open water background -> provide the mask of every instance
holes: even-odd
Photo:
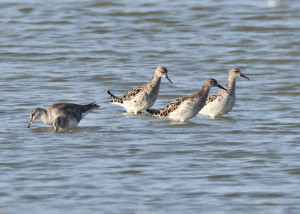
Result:
[[[70,0],[38,1],[0,0],[0,84],[1,88],[0,105],[0,214],[25,213],[79,213],[296,213],[300,213],[300,137],[299,133],[300,77],[300,0],[283,0],[276,6],[262,0],[246,1],[227,0],[179,1],[129,1],[74,1]],[[218,119],[209,119],[199,115],[186,123],[176,123],[142,114],[137,116],[126,115],[121,107],[110,105],[105,90],[109,89],[119,95],[150,80],[157,65],[167,66],[173,85],[163,78],[159,97],[154,107],[161,107],[180,96],[193,93],[200,89],[207,78],[216,78],[221,85],[226,85],[228,70],[233,67],[239,67],[251,80],[240,78],[237,82],[237,102],[232,112]],[[101,105],[101,109],[90,114],[80,123],[78,129],[65,133],[57,133],[40,121],[35,121],[31,129],[27,129],[31,108],[45,107],[58,102],[88,103],[93,101]],[[218,91],[214,87],[210,93]]]

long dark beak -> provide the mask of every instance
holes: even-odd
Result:
[[[167,74],[166,79],[169,80],[170,83],[173,84],[169,77],[168,76]]]
[[[251,79],[246,76],[242,74],[240,76],[249,80]]]
[[[31,128],[30,127],[34,120],[32,119],[31,118],[27,128]]]
[[[218,84],[218,87],[224,90],[229,91],[223,87],[222,86]]]

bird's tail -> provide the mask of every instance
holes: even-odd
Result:
[[[82,106],[84,107],[82,111],[83,114],[85,115],[94,110],[95,109],[99,108],[101,106],[98,105],[94,102],[92,102],[92,103],[84,105]]]
[[[106,90],[107,94],[113,99],[109,102],[113,103],[111,102],[116,102],[119,98],[120,100],[120,98],[116,96],[111,92],[108,90]]]
[[[160,114],[161,110],[162,109],[146,109],[146,110],[150,115],[157,116]]]

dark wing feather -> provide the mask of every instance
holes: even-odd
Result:
[[[122,100],[126,100],[124,101],[130,100],[134,97],[141,92],[143,87],[139,87],[135,88],[129,91],[123,96],[121,98]]]
[[[55,109],[56,107],[58,110],[65,111],[73,111],[80,114],[84,113],[89,110],[97,108],[99,108],[99,106],[94,102],[91,103],[86,105],[75,104],[69,103],[58,103],[51,106],[49,108]]]
[[[160,113],[161,109],[146,109],[147,112],[151,115],[158,116]]]
[[[186,97],[179,98],[169,104],[165,107],[161,109],[160,110],[159,116],[161,117],[165,117],[169,115],[172,111],[176,110],[179,106],[181,104],[190,97],[188,96],[184,96]]]
[[[62,111],[66,111],[71,110],[78,109],[82,108],[82,105],[69,103],[59,103],[55,104],[54,103],[51,107],[50,105],[50,108],[55,109],[55,108]]]
[[[65,111],[61,111],[59,114],[59,116],[61,116],[67,118],[71,117],[75,118],[79,123],[82,118],[82,114],[71,110],[63,110]]]
[[[205,104],[206,105],[212,102],[217,99],[218,99],[219,95],[220,97],[223,90],[221,90],[216,93],[208,97]]]
[[[72,115],[79,123],[82,118],[82,115],[83,114],[72,111],[67,111],[65,112],[71,115]]]

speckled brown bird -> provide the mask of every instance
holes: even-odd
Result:
[[[127,92],[124,96],[120,97],[116,96],[111,92],[108,89],[107,92],[110,96],[113,99],[109,102],[113,104],[119,105],[125,108],[127,112],[134,113],[136,114],[143,110],[150,108],[153,106],[158,96],[161,81],[161,77],[165,77],[167,79],[172,83],[172,82],[168,76],[168,71],[165,67],[161,66],[160,66],[158,67],[157,67],[154,73],[152,80],[146,84],[142,86],[133,89]]]
[[[221,88],[225,90],[222,86],[219,85],[215,79],[209,78],[204,84],[201,90],[197,93],[179,98],[169,104],[165,107],[160,109],[147,109],[147,110],[150,114],[151,115],[170,118],[170,119],[183,122],[197,115],[200,110],[204,105],[208,96],[209,90],[210,92],[211,87],[217,87]]]

